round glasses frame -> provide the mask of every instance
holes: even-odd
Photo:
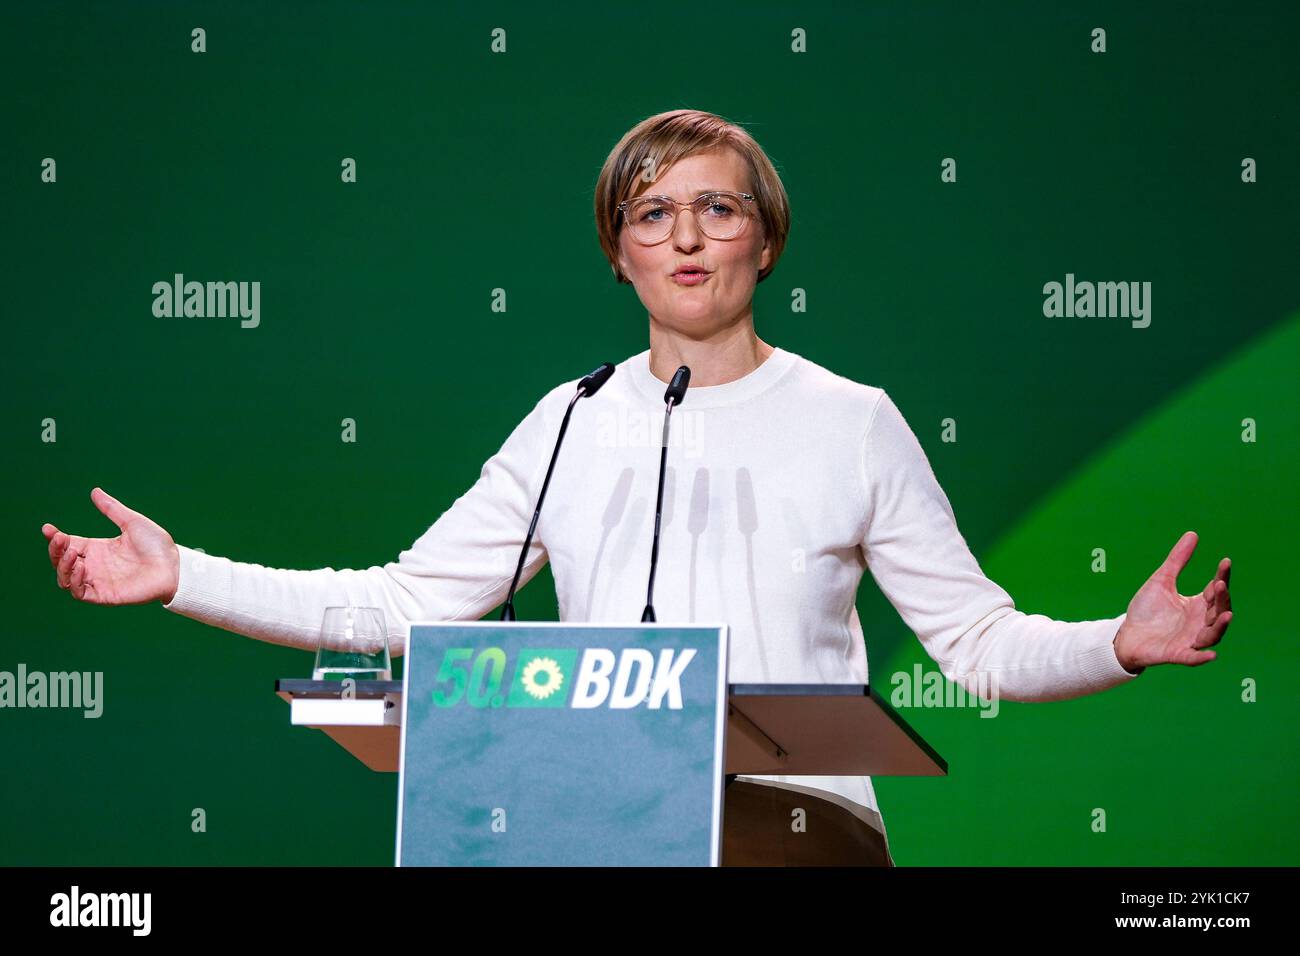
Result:
[[[733,239],[740,235],[750,217],[748,210],[756,198],[751,194],[726,191],[714,191],[703,194],[690,203],[680,203],[670,197],[658,195],[640,196],[620,202],[617,207],[633,238],[645,245],[653,245],[663,241],[673,234],[676,218],[683,206],[689,206],[695,215],[699,228],[711,238],[722,240]],[[674,226],[661,238],[647,242],[639,238],[628,214],[629,209],[634,205],[649,200],[655,200],[672,205],[674,212]],[[720,196],[739,200],[741,215],[735,231],[726,236],[715,236],[703,224],[700,215],[705,207],[706,202]]]

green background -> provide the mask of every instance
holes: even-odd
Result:
[[[206,627],[153,606],[109,608],[80,604],[56,586],[40,524],[90,536],[115,533],[88,498],[98,484],[193,548],[281,568],[366,567],[392,560],[475,480],[483,462],[549,387],[647,348],[647,320],[633,289],[614,283],[592,226],[593,182],[609,149],[639,119],[670,108],[705,108],[747,126],[779,167],[794,209],[788,251],[754,297],[760,337],[892,395],[920,439],[982,568],[1026,610],[1069,621],[1117,615],[1186,529],[1202,535],[1179,590],[1194,594],[1230,555],[1235,619],[1212,665],[1156,668],[1118,690],[1063,703],[1005,704],[994,721],[970,709],[902,712],[952,765],[950,778],[874,780],[899,864],[1298,864],[1295,576],[1299,331],[1296,284],[1300,76],[1295,5],[833,5],[812,3],[692,6],[688,16],[640,6],[121,3],[5,5],[1,31],[6,347],[3,351],[5,479],[0,515],[7,588],[0,669],[104,671],[106,709],[97,721],[76,710],[0,710],[0,864],[391,864],[397,776],[372,774],[319,732],[291,727],[273,679],[307,675],[311,655]],[[178,272],[194,279],[262,282],[261,327],[242,330],[237,319],[153,318],[151,285]],[[1081,280],[1152,282],[1151,327],[1116,319],[1044,319],[1041,287],[1072,272]],[[875,681],[927,657],[867,574],[858,599]],[[554,587],[545,569],[518,599],[519,618],[555,620]],[[341,158],[357,159],[358,183],[340,183]],[[939,182],[942,158],[958,160],[958,182]],[[58,184],[39,181],[44,157],[58,160]],[[1090,30],[1107,29],[1107,53],[1090,53]],[[207,53],[189,52],[194,26],[207,29]],[[357,443],[339,441],[342,418],[358,421]],[[1245,156],[1258,161],[1259,182],[1240,182]],[[940,441],[940,421],[957,420],[958,442]],[[508,312],[490,311],[492,289],[507,290]],[[806,29],[808,53],[790,52],[794,28]],[[57,420],[58,443],[40,441],[45,417]],[[496,27],[506,29],[507,53],[489,52]],[[207,811],[207,833],[190,832],[195,807]],[[1241,442],[1242,419],[1257,421],[1258,441]],[[1106,573],[1089,570],[1095,547],[1107,550]],[[807,313],[790,310],[794,288],[807,291]],[[1106,810],[1107,832],[1091,831],[1093,808]],[[1244,680],[1257,681],[1258,702],[1241,701]]]

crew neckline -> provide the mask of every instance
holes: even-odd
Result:
[[[689,386],[682,407],[687,408],[703,408],[733,405],[751,398],[770,388],[795,362],[797,355],[776,346],[766,360],[748,374],[730,382],[712,386]],[[629,358],[628,371],[643,396],[661,403],[668,384],[660,380],[650,371],[650,349]]]

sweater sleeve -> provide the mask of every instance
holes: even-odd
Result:
[[[544,445],[547,426],[545,397],[516,427],[497,453],[487,460],[476,483],[453,503],[397,560],[362,570],[325,568],[312,570],[274,569],[180,547],[180,572],[177,592],[164,607],[179,614],[236,633],[277,644],[315,650],[327,606],[363,606],[383,609],[392,656],[405,654],[408,624],[413,621],[473,620],[481,617],[503,601],[513,577],[548,458]],[[539,532],[531,541],[520,587],[538,572],[548,558]]]
[[[956,524],[953,509],[936,478],[921,445],[891,398],[883,390],[875,403],[863,440],[862,460],[867,502],[866,528],[862,544],[867,564],[880,588],[945,676],[974,694],[982,671],[1001,698],[1016,701],[1066,700],[1107,689],[1139,676],[1122,668],[1112,644],[1125,616],[1093,621],[1065,622],[1017,610],[1007,592],[984,575]]]

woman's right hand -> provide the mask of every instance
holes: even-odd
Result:
[[[91,499],[98,509],[118,526],[122,533],[116,538],[88,538],[64,533],[51,524],[43,524],[42,531],[49,543],[49,554],[60,587],[71,592],[74,598],[93,604],[118,605],[138,604],[156,600],[168,603],[174,597],[179,581],[179,550],[168,532],[147,517],[130,509],[98,487],[91,492]]]

